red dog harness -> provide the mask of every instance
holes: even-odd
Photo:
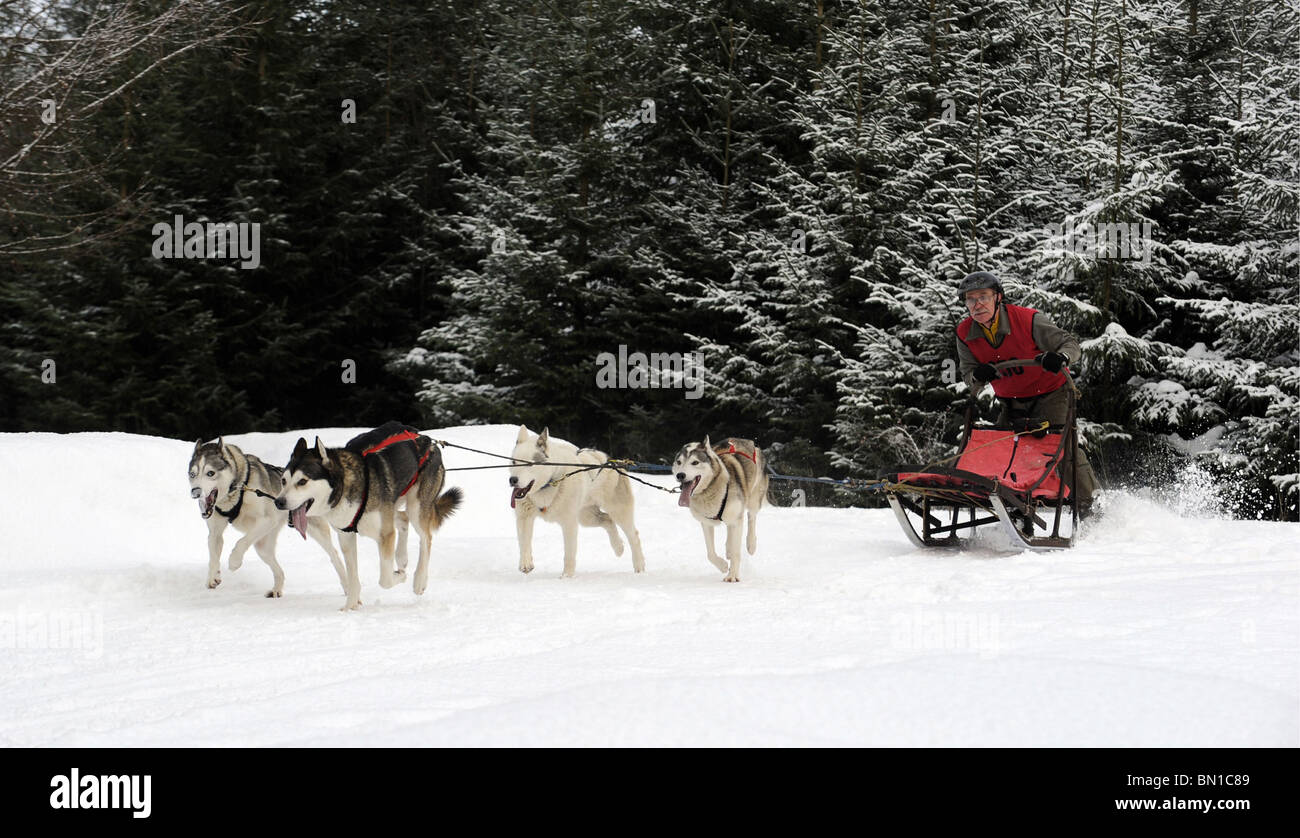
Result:
[[[737,450],[733,441],[729,439],[729,449],[726,451],[715,451],[718,455],[727,454],[735,454],[750,459],[757,466],[757,445],[754,452],[748,453]],[[710,519],[721,521],[729,496],[729,483],[724,489],[724,497],[717,514]]]
[[[389,437],[362,452],[363,458],[373,453],[380,451],[389,446],[397,443],[409,441],[413,442],[419,438],[419,434],[409,431],[405,431]],[[411,480],[399,495],[399,498],[405,495],[417,481],[432,449],[428,449],[420,459],[415,473]]]
[[[361,453],[364,468],[364,458],[380,451],[389,446],[403,442],[413,442],[419,438],[419,434],[409,431],[404,431],[387,438],[365,450]],[[358,523],[363,514],[368,501],[369,483],[369,471],[366,467],[362,502],[348,527],[344,528],[342,532],[355,532]],[[414,475],[398,497],[403,497],[418,480],[431,451],[431,446],[420,459]]]
[[[729,450],[722,452],[715,452],[721,454],[736,454],[751,459],[757,466],[757,447],[754,453],[747,453],[736,449],[734,442],[729,440],[730,445]],[[724,500],[724,507],[725,505],[725,498]]]

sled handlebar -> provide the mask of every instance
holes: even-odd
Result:
[[[1037,367],[1041,367],[1041,362],[1035,358],[1029,359],[1014,359],[1002,361],[992,364],[995,370],[999,370],[1014,367],[1023,367],[1028,366]],[[1070,369],[1069,362],[1062,364],[1062,370],[1066,371]]]
[[[1014,359],[1002,361],[992,364],[994,370],[1000,370],[1012,367],[1042,367],[1041,362],[1035,358],[1029,359]],[[1077,398],[1080,394],[1072,378],[1072,372],[1068,362],[1062,365],[1061,371],[1066,374],[1065,381]],[[969,393],[970,399],[969,403],[973,405],[976,401],[974,392]]]

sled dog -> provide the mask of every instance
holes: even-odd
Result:
[[[709,561],[725,573],[724,582],[738,582],[741,561],[740,540],[744,516],[748,512],[747,551],[752,556],[756,549],[756,515],[765,498],[769,480],[762,452],[752,440],[730,438],[715,447],[706,436],[702,443],[689,443],[680,450],[671,468],[682,489],[679,506],[687,507],[702,526]],[[729,566],[715,552],[713,530],[720,523],[727,525],[726,552]]]
[[[440,450],[431,439],[398,422],[391,422],[358,436],[340,448],[327,448],[318,437],[311,447],[300,437],[283,474],[275,507],[289,511],[289,525],[302,533],[312,519],[326,520],[337,532],[346,563],[345,610],[355,609],[361,605],[357,560],[357,532],[378,541],[380,557],[380,586],[389,589],[406,578],[408,523],[413,523],[420,538],[419,560],[412,585],[417,596],[427,589],[431,536],[460,505],[463,493],[455,486],[440,494],[446,476]]]
[[[534,521],[539,516],[545,521],[559,523],[563,531],[564,551],[564,577],[572,577],[575,572],[579,525],[604,528],[616,556],[623,555],[624,545],[617,528],[621,528],[631,547],[634,573],[644,572],[645,563],[639,536],[634,523],[634,501],[629,477],[610,468],[598,467],[608,461],[607,454],[593,449],[579,449],[565,441],[550,437],[548,427],[535,436],[521,424],[512,456],[517,461],[510,469],[511,506],[514,510],[520,554],[519,569],[526,574],[533,570],[532,539]],[[579,464],[583,465],[555,465],[550,463]]]
[[[198,502],[201,515],[207,521],[209,558],[207,586],[213,589],[221,583],[220,566],[224,530],[231,525],[242,535],[229,556],[230,571],[239,570],[248,547],[255,546],[258,554],[273,571],[273,588],[266,593],[266,597],[281,597],[284,575],[275,555],[276,543],[287,517],[273,505],[281,484],[281,469],[268,464],[219,438],[214,442],[196,441],[188,470],[191,494]],[[328,527],[321,521],[308,528],[310,535],[326,552],[346,589],[343,565],[333,546]]]

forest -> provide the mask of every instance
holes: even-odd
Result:
[[[956,283],[976,269],[1000,276],[1009,302],[1041,310],[1082,341],[1080,429],[1103,487],[1175,485],[1193,475],[1217,487],[1225,513],[1294,522],[1300,497],[1300,13],[1284,0],[551,0],[407,3],[36,0],[0,6],[0,432],[120,431],[190,440],[251,431],[373,426],[394,418],[424,427],[519,422],[621,457],[668,463],[682,443],[708,435],[756,438],[782,474],[873,477],[879,469],[950,453],[970,395],[955,373]],[[657,387],[610,367],[635,353],[679,358]],[[188,247],[174,226],[230,227],[230,252]],[[871,500],[829,490],[809,502],[857,505]]]

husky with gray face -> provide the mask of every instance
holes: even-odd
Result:
[[[354,438],[341,448],[327,448],[318,437],[311,447],[300,437],[282,476],[275,507],[289,511],[289,524],[301,533],[314,520],[325,521],[337,531],[346,562],[345,611],[361,606],[357,558],[357,533],[376,540],[380,549],[380,585],[388,589],[405,579],[407,559],[406,544],[409,523],[413,523],[420,538],[420,554],[412,588],[418,596],[426,590],[432,535],[462,502],[461,490],[453,487],[442,493],[445,473],[440,450],[431,439],[400,423],[391,422]]]
[[[724,582],[738,582],[741,561],[740,540],[744,517],[748,512],[747,551],[752,556],[756,549],[756,515],[766,496],[769,480],[762,451],[750,440],[731,438],[714,447],[706,435],[702,443],[689,443],[680,450],[673,463],[673,472],[681,487],[679,506],[687,507],[702,526],[709,561],[726,574]],[[724,523],[727,531],[726,550],[728,563],[718,556],[714,546],[714,527]]]
[[[608,461],[607,454],[593,449],[579,449],[565,441],[550,437],[548,428],[536,436],[521,424],[512,455],[517,464],[510,467],[511,507],[515,513],[520,554],[519,570],[527,574],[534,569],[531,542],[535,518],[557,523],[562,527],[564,546],[564,577],[572,577],[576,570],[576,554],[579,526],[600,527],[606,531],[612,548],[617,556],[623,555],[624,545],[616,527],[621,528],[631,547],[634,572],[644,572],[645,563],[633,514],[634,501],[630,481],[626,475],[601,465]]]
[[[258,554],[272,570],[274,583],[266,597],[281,597],[285,577],[275,555],[276,541],[286,522],[285,514],[275,508],[274,499],[281,485],[281,469],[268,464],[219,438],[214,442],[196,441],[188,471],[192,497],[198,501],[199,510],[208,527],[209,568],[207,586],[213,589],[221,583],[220,560],[225,529],[231,525],[242,535],[229,556],[230,571],[239,570],[248,547],[255,546]],[[319,521],[309,528],[310,535],[326,552],[339,576],[341,585],[345,583],[343,564],[332,543],[328,526]]]

